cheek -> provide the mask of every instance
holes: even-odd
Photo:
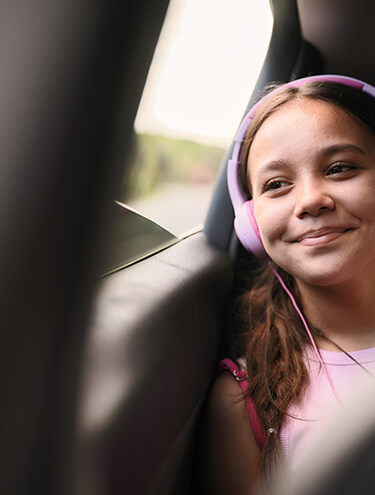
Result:
[[[266,248],[271,248],[274,242],[281,239],[286,230],[289,216],[281,207],[271,207],[260,202],[258,203],[254,202],[254,211],[263,242]]]
[[[359,192],[357,196],[352,200],[352,205],[353,213],[359,217],[367,220],[374,221],[375,217],[375,184],[374,188],[367,191]]]
[[[375,220],[375,182],[369,182],[360,184],[354,189],[344,190],[339,199],[340,203],[345,210],[360,221],[367,223],[374,224]]]

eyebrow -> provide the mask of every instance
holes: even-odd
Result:
[[[368,154],[365,150],[358,146],[351,143],[338,143],[340,144],[335,144],[322,149],[319,152],[323,155],[333,155],[333,154],[345,151],[353,151],[358,152],[363,155],[368,155]]]
[[[276,171],[288,164],[283,160],[273,160],[266,163],[260,167],[258,172],[260,176],[267,174],[269,172]]]

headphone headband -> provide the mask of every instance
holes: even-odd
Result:
[[[227,179],[228,189],[234,210],[235,216],[234,224],[235,230],[240,241],[246,249],[254,253],[257,257],[262,258],[267,256],[265,252],[253,211],[253,206],[252,201],[246,195],[241,185],[240,176],[240,154],[243,141],[248,128],[254,116],[258,109],[269,97],[286,88],[291,87],[299,87],[311,82],[330,82],[337,83],[360,90],[370,95],[375,98],[375,87],[355,78],[338,75],[319,75],[315,76],[306,77],[289,82],[273,90],[258,101],[249,111],[243,119],[238,129],[234,139],[234,145],[231,159],[228,160],[227,173]]]

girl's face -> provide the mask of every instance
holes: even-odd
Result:
[[[255,137],[249,153],[248,169],[254,202],[254,210],[267,253],[278,265],[301,281],[311,285],[332,285],[346,281],[355,276],[369,277],[375,281],[375,137],[367,127],[333,104],[306,98],[290,101],[274,113],[264,122]]]

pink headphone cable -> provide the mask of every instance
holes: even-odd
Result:
[[[327,379],[332,392],[338,403],[342,406],[342,403],[335,390],[332,382],[329,376],[324,363],[322,359],[311,332],[304,317],[296,302],[294,297],[284,282],[282,278],[275,268],[272,265],[271,260],[267,260],[269,266],[280,283],[282,287],[289,297],[301,320],[305,328],[311,342],[314,350],[322,367],[324,373]]]

